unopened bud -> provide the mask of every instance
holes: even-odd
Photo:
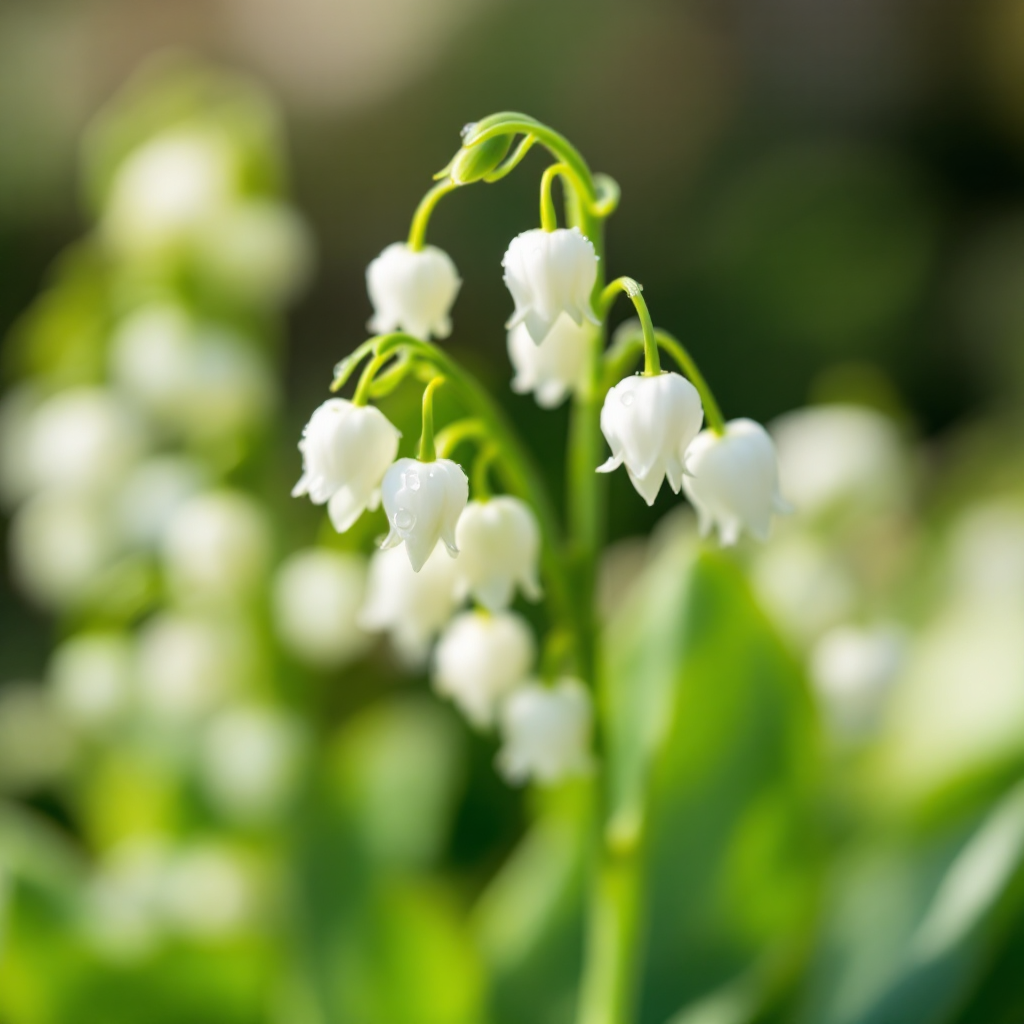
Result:
[[[495,170],[508,153],[513,140],[513,135],[501,135],[473,145],[461,148],[450,166],[450,178],[458,185],[468,184],[479,180]]]

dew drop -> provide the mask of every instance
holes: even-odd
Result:
[[[407,473],[404,478],[403,482],[406,488],[412,491],[417,491],[420,489],[421,483],[419,476],[415,473]]]
[[[460,132],[460,137],[465,138],[477,128],[477,122],[465,123]]]
[[[410,511],[402,509],[397,511],[394,515],[393,522],[395,527],[400,531],[410,531],[414,526],[417,518]]]
[[[632,392],[628,392],[623,394],[621,398],[621,404],[628,407],[632,404],[634,400],[634,396]]]

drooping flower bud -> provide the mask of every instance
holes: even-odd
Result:
[[[522,783],[531,777],[541,784],[552,784],[571,776],[588,774],[594,768],[590,747],[593,714],[590,696],[584,685],[575,678],[563,678],[550,688],[534,683],[528,683],[518,688],[504,701],[500,714],[503,745],[497,757],[498,768],[510,783]]]
[[[766,430],[758,423],[746,418],[727,422],[723,436],[707,430],[701,432],[686,451],[683,489],[697,511],[700,531],[703,536],[717,525],[721,544],[726,547],[735,544],[744,528],[760,541],[768,540],[772,513],[786,513],[791,510],[779,492],[777,461],[774,445]]]
[[[534,513],[524,501],[512,496],[499,496],[483,502],[469,502],[459,519],[456,530],[456,539],[460,554],[457,564],[458,587],[461,596],[471,594],[478,603],[492,612],[502,611],[512,602],[516,585],[529,600],[538,600],[541,592],[537,579],[537,567],[540,549],[540,533]]]
[[[465,612],[454,619],[442,635],[435,652],[433,683],[438,693],[450,697],[475,727],[482,729],[492,726],[499,701],[526,678],[532,668],[536,652],[532,634],[524,619],[512,612],[503,612],[493,616],[484,612]]]
[[[415,252],[405,242],[396,242],[388,246],[369,264],[366,274],[368,292],[375,312],[369,323],[369,329],[377,334],[400,330],[420,339],[445,338],[451,333],[450,311],[462,283],[452,259],[443,250],[429,245]]]
[[[449,556],[439,542],[420,571],[414,572],[404,552],[396,548],[377,552],[370,559],[366,599],[358,619],[359,625],[372,632],[387,632],[399,656],[410,667],[420,667],[425,660],[431,640],[449,620],[455,609],[456,562]]]
[[[703,409],[697,389],[678,373],[665,372],[657,376],[633,376],[625,378],[608,391],[601,413],[601,428],[613,454],[597,471],[609,473],[624,463],[635,490],[652,506],[666,476],[673,491],[678,494],[682,483],[684,452],[698,434],[703,418]]]
[[[507,133],[476,144],[461,148],[450,166],[449,174],[453,182],[462,185],[478,181],[497,168],[510,149],[514,136]]]
[[[512,240],[503,258],[504,280],[515,302],[515,311],[505,326],[511,329],[522,323],[535,343],[541,344],[561,314],[565,313],[575,324],[582,325],[584,318],[596,325],[599,321],[593,309],[591,299],[597,276],[597,255],[590,240],[575,228],[550,231],[535,229],[524,232]]]
[[[314,413],[304,429],[299,448],[303,456],[303,474],[292,492],[293,497],[308,494],[315,504],[328,504],[328,513],[336,530],[341,533],[350,528],[367,508],[374,509],[379,505],[381,480],[397,454],[400,433],[379,410],[372,406],[357,406],[345,399],[333,398],[323,403]]]
[[[404,543],[410,563],[416,572],[420,570],[440,539],[453,558],[458,554],[455,532],[458,520],[468,501],[468,480],[460,466],[446,458],[424,463],[407,457],[394,463],[386,472],[381,487],[384,507],[391,530],[382,544],[383,550]]]
[[[548,409],[558,407],[570,393],[581,391],[586,383],[590,351],[594,344],[595,332],[590,324],[577,325],[565,317],[560,317],[540,345],[535,343],[524,324],[520,324],[510,330],[507,337],[508,353],[516,374],[511,384],[513,391],[520,394],[533,392],[538,405]]]

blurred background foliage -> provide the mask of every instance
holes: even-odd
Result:
[[[494,742],[469,730],[355,620],[378,518],[337,539],[318,510],[286,498],[300,466],[294,443],[335,362],[366,334],[365,265],[404,232],[414,204],[457,145],[459,126],[495,109],[521,109],[563,130],[624,192],[608,234],[609,270],[643,280],[656,320],[690,343],[729,413],[767,420],[779,447],[784,492],[798,509],[769,543],[724,556],[703,547],[670,493],[646,510],[623,477],[610,480],[610,540],[599,598],[606,629],[601,694],[613,829],[649,828],[640,1020],[645,1024],[1019,1024],[1024,1012],[1024,422],[1024,13],[1015,0],[842,0],[631,1],[297,0],[48,0],[0,3],[0,326],[4,327],[0,459],[5,538],[0,606],[0,1019],[11,1023],[500,1024],[571,1021],[580,967],[585,869],[594,798],[585,785],[510,792],[493,773]],[[509,392],[499,260],[509,237],[536,222],[536,179],[523,168],[499,186],[464,189],[444,203],[430,230],[464,275],[450,348],[499,395],[522,428],[559,497],[565,410],[547,414]],[[387,414],[414,438],[417,395],[404,388],[388,399]]]

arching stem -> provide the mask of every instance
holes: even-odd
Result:
[[[411,223],[407,241],[408,248],[414,252],[420,251],[425,247],[427,229],[431,215],[439,202],[445,195],[459,187],[456,183],[447,177],[429,190],[421,200],[415,212]]]
[[[654,326],[646,303],[642,295],[642,286],[632,278],[623,276],[613,281],[602,291],[598,305],[598,315],[604,321],[613,301],[618,294],[624,293],[632,301],[640,320],[643,335],[645,362],[644,376],[656,376],[661,373],[661,368]]]
[[[419,447],[419,462],[432,462],[436,460],[436,454],[434,436],[434,422],[433,401],[434,393],[445,381],[445,377],[439,375],[431,380],[424,389],[422,400],[422,429]]]

